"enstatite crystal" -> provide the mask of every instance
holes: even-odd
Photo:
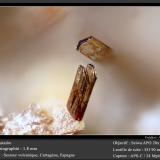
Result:
[[[83,119],[84,114],[87,107],[88,102],[92,91],[97,78],[96,75],[94,68],[95,67],[91,64],[88,64],[86,67],[79,65],[76,75],[73,85],[70,95],[68,99],[67,106],[68,110],[74,119],[80,121]]]
[[[4,135],[62,135],[73,134],[80,131],[84,129],[84,123],[85,122],[81,121],[74,120],[68,111],[66,107],[57,105],[58,106],[44,107],[43,107],[37,104],[36,104],[29,106],[24,112],[17,114],[12,115],[6,123],[2,131],[3,136]]]
[[[97,61],[102,60],[108,55],[110,55],[111,49],[111,48],[96,38],[92,36],[85,38],[79,41],[77,46],[77,50],[81,52],[81,53],[89,58],[94,61]]]

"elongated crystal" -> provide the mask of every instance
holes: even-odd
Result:
[[[86,109],[90,96],[96,80],[97,79],[96,74],[94,68],[94,66],[90,64],[88,64],[86,68],[84,66],[80,65],[78,68],[73,85],[69,98],[67,103],[67,107],[70,113],[75,120],[81,121],[84,115],[84,113]]]

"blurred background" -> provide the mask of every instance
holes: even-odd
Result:
[[[49,103],[55,100],[59,100],[66,104],[67,100],[69,96],[76,72],[77,68],[79,64],[85,65],[89,63],[94,64],[96,69],[98,78],[91,96],[84,119],[86,124],[85,134],[160,134],[160,44],[160,7],[113,7],[109,6],[103,7],[98,7],[16,7],[0,8],[0,115],[6,115],[13,112],[21,111],[31,103]],[[102,41],[112,48],[113,52],[113,56],[101,62],[93,62],[83,55],[76,51],[76,46],[79,40],[91,35],[94,36]]]

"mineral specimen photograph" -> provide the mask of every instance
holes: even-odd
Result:
[[[22,7],[0,7],[0,109],[0,134],[3,135],[118,135],[122,134],[141,135],[160,134],[160,60],[160,47],[159,43],[160,39],[160,24],[159,20],[160,14],[160,7],[126,6],[58,6],[42,7],[24,6]]]

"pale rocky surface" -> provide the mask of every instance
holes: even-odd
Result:
[[[21,113],[13,114],[9,115],[8,121],[5,123],[1,133],[3,135],[70,135],[75,134],[83,130],[84,128],[84,122],[82,121],[77,121],[73,119],[65,106],[58,105],[49,107],[47,106],[44,107],[37,104],[33,104],[27,108]]]

